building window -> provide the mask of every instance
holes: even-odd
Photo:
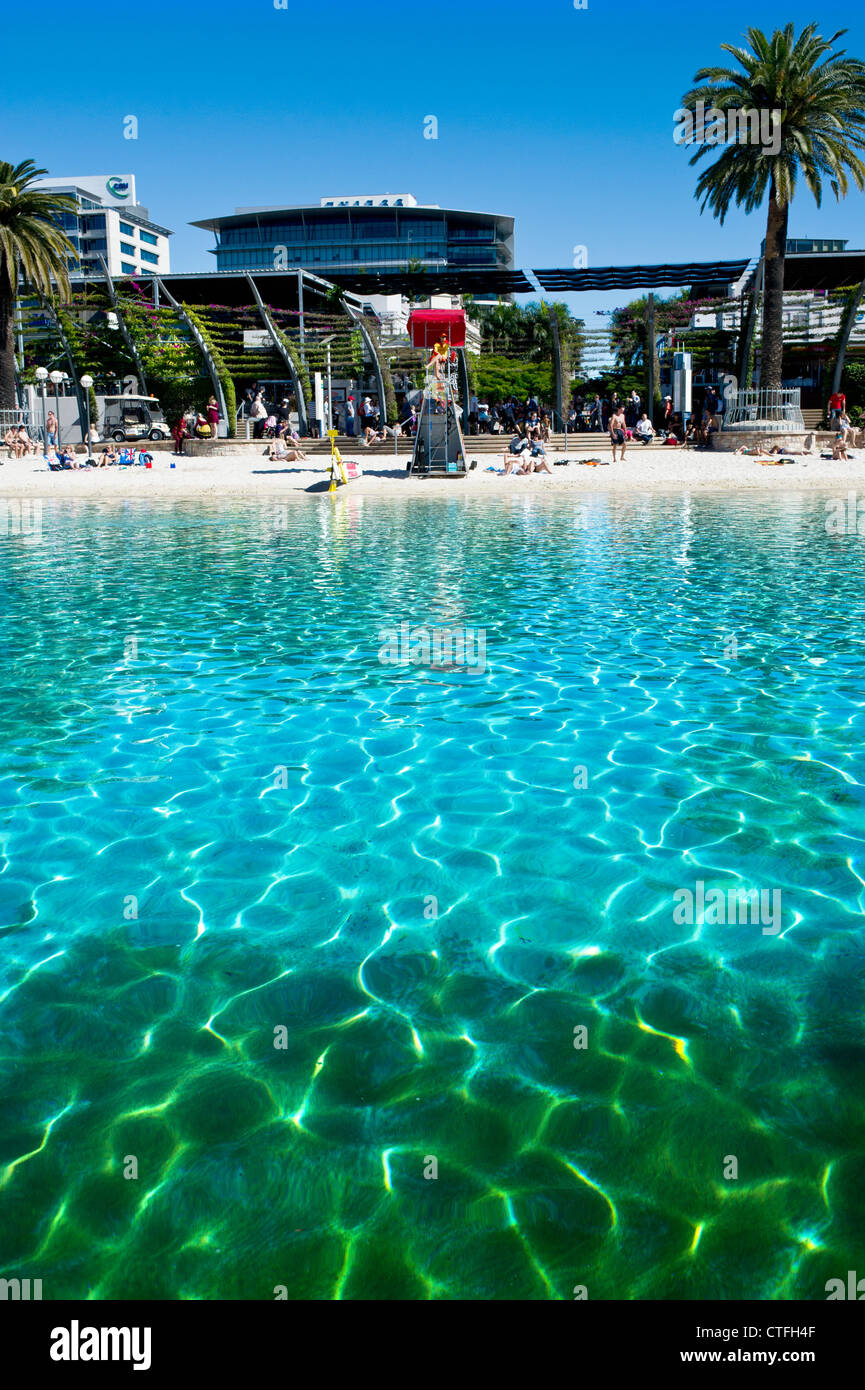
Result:
[[[104,231],[106,227],[105,214],[102,215],[82,217],[82,229],[85,233],[93,231]]]
[[[149,245],[156,246],[158,245],[157,237],[139,229],[139,240]]]
[[[378,218],[366,218],[355,216],[352,219],[352,233],[357,238],[396,238],[397,234],[396,217]]]
[[[135,255],[136,250],[135,245],[122,241],[120,243],[121,252],[133,256]]]
[[[90,238],[84,244],[82,249],[88,253],[93,253],[99,251],[108,251],[108,244],[106,238]]]
[[[443,237],[445,231],[444,218],[434,219],[426,219],[407,217],[403,216],[400,220],[400,234],[403,239],[409,237],[413,240],[428,238],[434,239]]]
[[[133,275],[137,273],[135,265],[125,262],[121,262],[121,269],[123,273]]]
[[[449,224],[448,233],[449,239],[453,241],[470,241],[491,243],[494,238],[494,231],[491,226],[475,225],[468,225],[464,226]]]
[[[311,241],[344,241],[349,234],[347,218],[342,218],[338,220],[319,220],[308,223],[306,227],[305,239]]]
[[[133,226],[121,220],[119,223],[119,228],[122,233],[129,237],[134,237],[135,231]]]
[[[152,253],[144,250],[141,250],[139,254],[142,262],[147,262],[156,265],[159,259],[158,255]]]

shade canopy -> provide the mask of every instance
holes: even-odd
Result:
[[[430,309],[432,310],[413,310],[409,317],[408,327],[412,343],[415,347],[432,348],[435,343],[444,339],[453,347],[461,347],[465,345],[465,313],[461,310]]]
[[[595,267],[579,269],[538,269],[533,272],[544,290],[556,292],[665,287],[712,283],[728,283],[736,281],[748,267],[748,259],[670,264]]]

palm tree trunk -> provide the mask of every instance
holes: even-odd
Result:
[[[764,265],[764,282],[762,344],[760,378],[761,388],[780,389],[782,385],[783,331],[783,299],[785,259],[789,205],[779,206],[773,182],[769,200]]]
[[[17,405],[15,363],[15,335],[14,330],[15,308],[15,295],[4,258],[0,271],[0,409],[14,409]]]

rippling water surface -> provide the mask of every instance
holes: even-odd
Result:
[[[863,888],[865,539],[827,536],[822,497],[516,499],[472,503],[454,497],[369,500],[343,495],[288,505],[45,504],[41,535],[0,539],[3,731],[0,867],[0,1275],[42,1278],[45,1298],[317,1298],[571,1299],[579,1285],[593,1298],[825,1298],[825,1280],[865,1268]],[[401,623],[482,633],[484,669],[384,664],[378,651]],[[710,889],[780,891],[777,921],[675,920],[698,882]]]

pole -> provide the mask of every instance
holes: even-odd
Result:
[[[331,346],[328,341],[327,348],[327,389],[328,395],[327,399],[328,427],[329,430],[333,428],[332,380],[331,373]]]
[[[653,421],[654,413],[655,375],[655,330],[654,293],[650,291],[647,297],[646,317],[647,327],[647,363],[649,419]]]
[[[59,404],[58,383],[54,383],[55,387],[55,411],[57,426],[57,448],[59,452],[61,445],[61,438],[60,417]]]
[[[305,325],[303,291],[303,274],[302,270],[297,270],[298,285],[299,327],[301,356],[306,366],[305,345]]]

